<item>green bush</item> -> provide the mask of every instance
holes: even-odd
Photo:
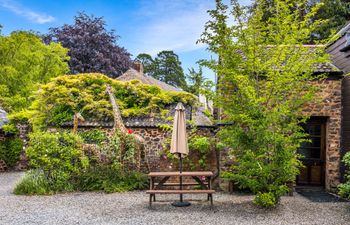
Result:
[[[346,183],[342,184],[341,183],[338,187],[339,191],[338,194],[343,197],[346,198],[350,199],[350,174],[349,170],[350,166],[350,152],[348,152],[344,155],[343,160],[343,161],[346,167],[348,168],[346,172]]]
[[[107,165],[101,166],[91,167],[85,172],[80,174],[74,178],[74,185],[77,190],[82,191],[103,191],[108,193],[117,192],[122,192],[142,189],[146,188],[148,184],[148,180],[146,175],[139,172],[133,171],[125,171],[121,169],[120,165],[116,164],[117,165]]]
[[[34,168],[41,169],[50,184],[50,188],[54,191],[68,191],[72,190],[72,186],[69,183],[70,178],[74,175],[79,173],[88,166],[88,159],[83,155],[81,138],[77,135],[72,133],[66,132],[51,133],[45,132],[37,132],[30,135],[30,142],[26,152],[28,157],[30,160],[30,165]]]
[[[20,159],[20,155],[23,148],[23,143],[21,139],[19,138],[8,138],[3,141],[0,141],[0,159],[4,160],[9,168],[15,166],[16,162]]]
[[[29,170],[16,186],[14,190],[14,193],[18,195],[39,195],[50,194],[51,192],[50,188],[49,183],[44,174],[43,171],[37,170]]]
[[[254,203],[265,208],[268,208],[276,205],[278,201],[274,194],[274,193],[269,192],[265,193],[258,192],[260,193],[257,193],[254,199]]]
[[[92,129],[94,130],[83,131],[79,132],[79,134],[85,143],[92,144],[100,144],[105,141],[107,140],[107,138],[106,134],[102,131],[98,129]]]

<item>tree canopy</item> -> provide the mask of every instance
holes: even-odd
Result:
[[[119,76],[131,66],[130,52],[129,54],[126,49],[117,45],[118,36],[113,31],[108,31],[106,28],[106,24],[102,17],[90,16],[84,13],[80,13],[74,17],[75,22],[71,25],[66,24],[61,27],[51,28],[49,34],[44,36],[44,41],[48,43],[53,41],[61,43],[63,47],[68,48],[70,57],[69,66],[72,74],[93,72],[97,72],[105,74],[110,77],[115,78]]]
[[[290,9],[298,11],[302,16],[306,15],[311,12],[313,7],[317,6],[319,8],[318,12],[311,17],[308,17],[308,24],[317,23],[315,28],[308,39],[305,40],[305,44],[308,43],[314,43],[321,40],[325,40],[330,38],[334,33],[342,28],[350,18],[350,2],[347,0],[309,0],[302,3],[300,1],[296,1],[292,4],[289,5]],[[276,7],[275,0],[267,0],[263,2],[255,0],[250,7],[252,13],[259,3],[263,14],[262,18],[266,23],[276,12],[277,8]]]
[[[19,31],[11,33],[9,36],[0,36],[0,105],[5,108],[8,112],[12,112],[21,110],[29,106],[31,102],[29,98],[32,93],[32,91],[36,89],[38,83],[44,83],[48,82],[50,78],[58,76],[68,72],[68,66],[66,62],[69,58],[67,55],[68,50],[64,48],[58,43],[51,43],[48,45],[43,44],[40,37],[30,32]]]
[[[311,1],[310,7],[312,7],[319,2],[322,3],[319,10],[317,14],[315,14],[312,20],[325,20],[325,22],[323,23],[312,32],[311,40],[321,40],[328,39],[334,33],[340,30],[346,23],[346,22],[350,20],[350,2],[347,0],[320,0],[316,1]]]
[[[181,66],[181,62],[177,54],[170,50],[160,51],[154,59],[149,55],[145,53],[139,54],[135,59],[135,61],[138,61],[144,64],[144,72],[149,75],[172,86],[179,87],[185,89],[187,88],[186,78],[183,70]]]

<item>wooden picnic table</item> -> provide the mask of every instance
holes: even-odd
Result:
[[[211,171],[194,171],[192,172],[149,172],[148,176],[150,180],[150,189],[146,193],[150,194],[150,198],[149,205],[151,208],[152,202],[156,202],[155,195],[156,194],[208,194],[208,198],[213,206],[213,199],[212,194],[215,193],[215,190],[212,190],[212,183],[211,185],[213,174]],[[180,183],[172,183],[166,182],[171,178],[176,177],[190,177],[196,182],[185,182],[181,184],[184,186],[200,186],[202,189],[187,189],[183,190],[183,189],[177,190],[179,189],[171,190],[164,188],[169,186],[176,187],[180,187]],[[156,182],[156,180],[157,179],[160,181]]]

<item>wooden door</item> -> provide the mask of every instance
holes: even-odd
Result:
[[[324,186],[325,176],[325,160],[326,138],[326,119],[322,118],[311,118],[304,126],[305,132],[309,134],[309,138],[311,142],[304,142],[298,151],[302,156],[304,156],[301,160],[304,166],[301,170],[299,175],[297,178],[297,185],[307,185]]]

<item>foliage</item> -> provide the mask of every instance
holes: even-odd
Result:
[[[50,188],[49,183],[43,172],[40,170],[30,170],[25,173],[25,174],[23,178],[17,183],[14,190],[14,194],[19,195],[41,195],[50,194],[51,192]]]
[[[145,53],[142,53],[138,54],[134,61],[138,62],[142,64],[144,69],[144,73],[150,76],[154,76],[152,75],[156,72],[157,66],[154,59],[153,59],[151,55]]]
[[[44,176],[48,180],[51,190],[55,192],[60,191],[68,191],[72,190],[72,185],[70,185],[69,181],[73,175],[79,174],[83,169],[87,167],[89,162],[83,154],[82,147],[82,141],[80,137],[72,133],[66,132],[49,133],[47,132],[36,132],[31,134],[30,135],[30,139],[29,146],[26,151],[26,153],[30,161],[30,166],[34,168],[43,170]]]
[[[103,165],[101,166],[91,167],[86,171],[75,178],[74,183],[77,190],[82,191],[104,191],[108,193],[117,192],[123,192],[127,191],[138,190],[146,188],[148,184],[147,176],[139,172],[133,171],[126,171],[122,170],[119,166],[111,165]]]
[[[188,137],[189,155],[183,159],[183,167],[191,170],[202,169],[208,169],[209,162],[210,156],[212,152],[218,150],[216,144],[216,139],[212,137],[203,136],[196,133],[196,129],[194,129],[189,135]],[[170,151],[170,143],[171,139],[170,137],[164,140],[163,147],[164,150],[160,153],[163,158],[171,162],[178,161],[175,157]]]
[[[317,14],[315,14],[312,20],[324,20],[325,22],[319,25],[312,33],[311,41],[330,39],[331,35],[340,30],[349,21],[350,17],[350,2],[347,0],[318,0],[322,4]],[[316,1],[314,2],[310,2],[310,7],[312,7],[318,2]]]
[[[79,136],[82,138],[84,143],[93,144],[100,144],[105,141],[106,141],[107,137],[105,133],[102,131],[98,129],[94,129],[90,130],[84,131],[79,132]]]
[[[21,151],[22,153],[23,145],[22,140],[19,138],[7,138],[3,141],[0,141],[0,159],[4,160],[5,161],[7,166],[10,167],[16,166],[15,165],[18,160],[19,162]]]
[[[89,118],[89,120],[104,120],[113,118],[112,108],[110,104],[108,95],[106,93],[106,84],[110,84],[113,88],[120,109],[123,117],[134,116],[139,116],[157,112],[169,105],[180,101],[184,103],[193,105],[196,101],[195,97],[191,94],[183,92],[163,91],[158,86],[142,84],[138,81],[133,81],[125,82],[111,79],[101,74],[80,74],[73,76],[68,75],[57,77],[47,84],[41,86],[39,91],[35,94],[35,101],[32,106],[33,113],[31,115],[31,121],[35,129],[44,127],[50,124],[59,125],[67,121],[71,121],[75,112],[80,112],[84,118]]]
[[[16,187],[15,194],[50,194],[58,192],[79,190],[80,191],[94,191],[101,190],[108,193],[126,191],[145,188],[148,184],[147,177],[143,174],[137,171],[129,170],[129,166],[134,162],[136,158],[137,147],[134,140],[130,134],[125,134],[117,133],[109,138],[103,131],[95,129],[95,130],[79,132],[79,135],[68,132],[60,131],[56,133],[40,132],[35,132],[30,135],[30,142],[27,151],[27,155],[30,160],[30,164],[35,170],[28,173]],[[90,144],[94,144],[97,148],[98,152],[88,152],[83,146],[83,140]],[[102,161],[98,161],[98,157],[103,157]]]
[[[291,6],[305,7],[306,0],[293,1],[289,0],[276,0],[271,3],[276,10],[267,21],[263,19],[265,1],[257,0],[258,4],[252,11],[233,0],[229,7],[218,0],[216,4],[216,9],[208,11],[212,19],[206,23],[205,30],[199,41],[208,45],[208,50],[218,55],[219,61],[202,61],[218,75],[218,92],[215,99],[217,104],[223,110],[224,122],[234,123],[223,128],[218,134],[222,142],[230,148],[236,162],[229,171],[223,174],[225,178],[232,180],[242,188],[247,188],[256,193],[260,193],[256,200],[257,204],[261,200],[272,194],[276,200],[270,202],[275,203],[279,202],[280,196],[288,192],[287,183],[294,181],[301,165],[297,150],[306,137],[300,124],[308,118],[302,113],[303,105],[307,102],[313,101],[315,89],[310,81],[321,77],[312,74],[316,64],[327,62],[328,58],[323,48],[311,48],[303,45],[321,21],[315,21],[312,25],[307,21],[316,14],[318,8],[313,8],[310,12],[303,16]]]
[[[13,32],[8,36],[0,36],[0,104],[6,111],[12,113],[28,107],[31,102],[30,96],[32,91],[36,89],[38,83],[44,83],[48,82],[50,78],[63,74],[68,71],[68,66],[65,61],[69,59],[66,55],[68,50],[62,47],[60,44],[52,43],[48,45],[43,44],[38,36],[30,32],[19,31]]]
[[[338,186],[339,191],[339,195],[346,198],[350,199],[350,174],[349,170],[350,166],[350,152],[348,152],[344,155],[343,160],[342,160],[346,167],[348,168],[346,172],[346,182]]]
[[[153,77],[170,85],[181,88],[186,89],[187,87],[185,76],[178,55],[172,51],[165,51],[165,50],[158,53],[154,60],[150,55],[143,53],[138,55],[135,60],[145,64],[145,73]]]
[[[202,67],[199,67],[199,70],[197,71],[193,68],[188,69],[188,73],[186,76],[189,82],[189,86],[188,84],[187,87],[186,91],[190,93],[192,93],[198,96],[200,92],[200,90],[205,80],[206,80],[203,74]]]
[[[0,128],[7,134],[16,134],[18,131],[17,126],[16,128],[15,124],[11,123],[9,123],[4,125]]]
[[[44,37],[45,42],[49,43],[54,42],[59,42],[65,47],[69,49],[69,53],[70,59],[69,64],[71,73],[75,74],[80,73],[99,72],[105,74],[110,77],[115,78],[119,76],[128,69],[131,65],[130,53],[128,53],[126,49],[117,45],[117,41],[120,36],[115,35],[114,31],[106,31],[106,24],[102,17],[98,17],[90,16],[84,13],[79,13],[74,18],[75,21],[73,25],[66,24],[61,27],[54,28],[50,28],[50,33]]]
[[[274,193],[271,192],[263,193],[260,192],[255,196],[254,203],[260,206],[267,208],[271,207],[277,204],[278,202],[274,194]]]

